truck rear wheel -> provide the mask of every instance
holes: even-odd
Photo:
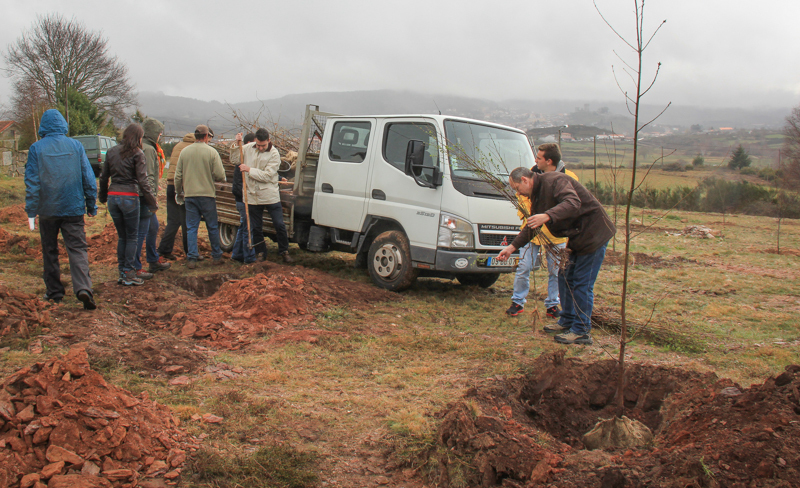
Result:
[[[402,231],[387,231],[377,236],[370,246],[368,260],[368,269],[373,282],[379,287],[392,291],[401,291],[411,287],[418,275],[418,270],[411,265],[410,246],[407,238]]]
[[[222,251],[227,252],[231,252],[233,249],[236,236],[238,230],[238,226],[234,226],[229,224],[221,223],[220,222],[219,227],[220,242]]]
[[[458,282],[465,286],[471,286],[476,285],[482,288],[488,288],[494,284],[499,279],[500,275],[499,273],[474,273],[472,274],[461,274],[457,276]]]

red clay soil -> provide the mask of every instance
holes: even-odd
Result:
[[[0,227],[0,253],[11,254],[15,253],[33,257],[41,257],[41,245],[39,239],[15,234]],[[63,246],[59,245],[60,249]],[[64,254],[66,255],[65,249]]]
[[[585,363],[573,358],[564,359],[563,353],[538,358],[530,369],[536,373],[514,379],[495,379],[467,392],[466,399],[453,405],[441,414],[443,418],[439,433],[436,480],[442,486],[450,486],[450,479],[464,472],[463,463],[469,465],[468,486],[548,487],[795,487],[800,479],[800,366],[788,366],[786,372],[746,389],[712,374],[698,374],[675,368],[629,364],[625,394],[626,415],[647,424],[655,434],[653,445],[643,449],[623,449],[585,450],[580,439],[599,419],[614,417],[616,366],[613,360]]]
[[[166,486],[168,480],[177,480],[188,449],[197,448],[178,426],[179,422],[166,407],[149,400],[145,392],[136,398],[129,392],[106,383],[100,375],[90,369],[87,353],[82,347],[75,347],[65,355],[21,369],[4,380],[0,392],[0,486],[19,487],[111,487]]]
[[[182,337],[199,339],[203,344],[213,348],[238,349],[250,343],[256,337],[275,333],[272,339],[277,342],[296,341],[316,342],[321,337],[337,333],[316,329],[314,322],[314,313],[333,306],[345,306],[357,309],[363,309],[391,298],[391,294],[367,284],[348,282],[320,272],[300,267],[269,265],[268,274],[259,273],[252,277],[222,282],[218,291],[171,317],[168,328]],[[200,283],[201,295],[207,295],[210,290]]]
[[[40,300],[36,296],[10,289],[4,285],[0,285],[0,338],[15,336],[27,339],[38,327],[47,327],[51,321],[49,305]]]
[[[6,224],[10,224],[9,226],[18,230],[23,230],[28,228],[28,219],[24,203],[12,206],[0,208],[0,223]]]

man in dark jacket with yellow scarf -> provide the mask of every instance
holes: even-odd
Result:
[[[554,236],[570,238],[566,247],[570,253],[566,268],[559,272],[559,285],[561,292],[562,312],[558,323],[564,330],[554,338],[556,342],[567,344],[592,344],[591,332],[591,318],[594,296],[593,287],[603,261],[607,244],[616,232],[614,225],[598,200],[581,184],[565,174],[558,172],[535,174],[529,169],[521,167],[513,170],[509,178],[509,184],[520,195],[529,196],[532,203],[531,214],[526,228],[522,230],[511,244],[500,252],[498,259],[505,260],[515,251],[530,241],[533,235],[533,230],[545,224]]]

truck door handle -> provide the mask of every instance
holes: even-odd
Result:
[[[380,200],[386,200],[386,196],[384,192],[381,190],[377,189],[373,189],[371,194],[373,199]]]
[[[334,190],[332,185],[328,183],[323,183],[321,187],[321,191],[324,193],[334,193]]]

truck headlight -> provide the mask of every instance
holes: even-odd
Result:
[[[441,217],[437,244],[439,247],[452,248],[474,248],[474,235],[471,224],[464,220],[448,214],[442,213]]]

